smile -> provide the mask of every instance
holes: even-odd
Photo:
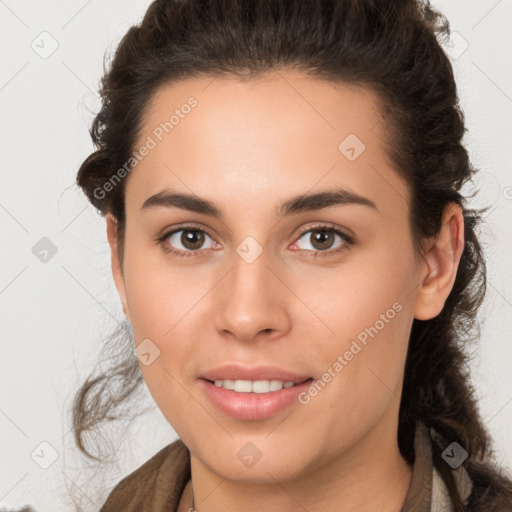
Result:
[[[197,379],[203,394],[219,411],[233,418],[252,421],[268,419],[282,412],[291,407],[300,405],[298,398],[299,394],[307,390],[313,379],[309,378],[300,382],[276,380],[239,380],[217,379],[213,381],[205,379]]]
[[[291,387],[296,384],[292,381],[270,380],[257,380],[253,381],[249,380],[215,380],[214,385],[228,390],[232,390],[239,393],[266,393],[278,391],[282,389]]]

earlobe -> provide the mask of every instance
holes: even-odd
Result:
[[[129,320],[129,311],[127,305],[123,270],[120,256],[119,241],[118,222],[114,215],[109,212],[105,215],[107,227],[107,237],[111,253],[111,267],[115,285],[121,301],[124,314]]]
[[[415,308],[415,318],[422,320],[427,320],[435,317],[441,312],[453,286],[464,247],[464,219],[461,207],[455,203],[450,203],[445,209],[439,234],[425,253],[422,268],[422,276],[417,292]]]

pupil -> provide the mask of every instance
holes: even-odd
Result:
[[[324,248],[329,248],[330,244],[331,243],[332,243],[331,237],[334,235],[332,233],[324,231],[316,231],[317,234],[314,237],[315,243],[319,242],[321,248],[326,249]]]
[[[197,231],[184,231],[182,238],[182,242],[184,246],[190,249],[200,248],[203,242],[203,238],[204,238],[203,234]]]

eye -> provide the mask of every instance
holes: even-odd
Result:
[[[313,252],[315,257],[318,256],[325,256],[321,253],[328,253],[324,255],[336,253],[346,249],[353,244],[353,239],[348,235],[337,229],[327,225],[321,225],[309,229],[301,234],[299,241],[303,238],[310,241],[310,245],[313,245],[313,250],[305,249],[303,247],[299,247],[300,250],[305,250],[309,252]],[[337,237],[340,241],[340,243],[333,251],[332,247]],[[309,238],[305,236],[309,234]],[[297,241],[294,245],[298,243]]]
[[[213,241],[209,234],[204,230],[193,227],[181,227],[180,229],[176,229],[165,233],[157,239],[165,252],[170,252],[179,257],[185,257],[192,256],[201,249],[204,249],[203,245],[206,237]],[[217,244],[214,241],[214,246]]]

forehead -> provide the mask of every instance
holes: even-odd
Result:
[[[306,192],[316,187],[327,188],[340,185],[357,193],[363,192],[377,202],[379,196],[393,200],[407,198],[406,186],[392,168],[388,160],[385,143],[386,127],[381,117],[378,98],[371,90],[357,86],[329,82],[309,77],[299,72],[279,70],[245,82],[238,79],[208,77],[189,79],[162,86],[153,96],[145,110],[135,150],[145,145],[151,148],[132,170],[129,181],[137,185],[128,186],[126,200],[135,200],[140,208],[146,197],[168,187],[210,198],[221,203],[236,200],[254,202],[263,197],[285,197]]]
[[[327,136],[329,143],[350,133],[357,134],[371,144],[375,142],[368,132],[373,130],[381,120],[378,98],[372,90],[358,86],[315,79],[297,71],[281,70],[269,72],[259,78],[243,81],[239,79],[226,77],[206,77],[190,79],[161,86],[153,95],[144,112],[142,127],[143,133],[158,132],[159,127],[169,121],[172,126],[164,130],[163,137],[171,132],[176,141],[192,132],[197,136],[201,136],[204,143],[211,141],[219,150],[242,138],[245,142],[251,136],[267,143],[274,141],[276,146],[288,134],[288,147],[294,148],[292,136],[298,137],[296,144],[309,140],[311,145]],[[384,135],[376,130],[373,136]],[[194,107],[187,107],[193,101]],[[248,145],[246,152],[251,151]]]

